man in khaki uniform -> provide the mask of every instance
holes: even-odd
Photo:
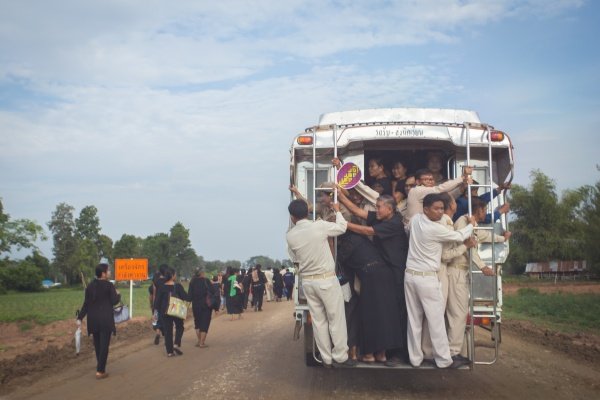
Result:
[[[468,252],[466,251],[452,260],[448,265],[448,272],[449,282],[446,315],[448,323],[448,336],[450,347],[450,353],[453,358],[463,358],[460,354],[462,350],[468,310],[469,298],[469,284],[468,280],[469,274],[469,259]],[[488,230],[475,230],[475,237],[478,243],[488,242],[492,242],[492,234],[494,242],[505,242],[511,235],[510,231],[505,232],[503,236],[497,235]],[[478,223],[484,222],[486,214],[486,204],[478,198],[472,198],[472,213]],[[480,269],[485,276],[494,276],[494,272],[492,267],[486,266],[479,256],[477,246],[472,248],[471,256],[473,263]],[[455,230],[461,229],[468,225],[468,215],[463,215],[458,219],[454,225]]]
[[[439,185],[435,186],[435,182],[431,171],[423,169],[416,172],[415,177],[417,186],[413,188],[408,194],[407,201],[407,219],[410,220],[416,214],[423,212],[423,200],[426,195],[434,193],[449,193],[455,198],[461,194],[463,185],[472,181],[471,177],[472,167],[466,165],[462,176],[445,182]]]

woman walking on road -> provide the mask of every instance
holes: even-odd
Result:
[[[187,301],[188,296],[181,284],[175,282],[176,276],[176,271],[170,266],[164,277],[166,281],[157,291],[157,305],[161,318],[165,345],[168,357],[172,357],[174,354],[183,355],[183,352],[180,350],[182,337],[184,332],[184,320],[179,318],[173,317],[166,314],[169,306],[170,297],[172,296]],[[175,337],[173,340],[173,326],[175,326]]]
[[[94,345],[97,362],[97,366],[96,379],[102,379],[108,376],[105,370],[108,356],[110,340],[112,334],[116,334],[116,330],[114,321],[113,306],[119,303],[120,299],[120,295],[113,285],[109,280],[110,276],[110,271],[107,264],[99,264],[95,269],[96,279],[86,287],[84,302],[79,312],[76,322],[79,327],[83,318],[87,317],[87,329],[88,335],[93,334]]]
[[[243,305],[243,292],[241,283],[238,280],[240,279],[239,274],[239,269],[233,267],[230,274],[228,275],[224,285],[224,290],[226,297],[226,303],[227,311],[231,316],[232,322],[236,313],[238,315],[238,319],[242,319]]]
[[[205,272],[198,269],[196,272],[189,285],[189,298],[191,299],[196,333],[198,340],[196,347],[204,348],[207,347],[205,341],[211,320],[213,308],[206,302],[208,301],[212,302],[213,297],[219,295],[210,281],[205,276]]]
[[[275,295],[276,301],[277,302],[281,302],[282,297],[283,293],[283,289],[284,285],[282,276],[278,268],[274,268],[273,271],[273,290]]]

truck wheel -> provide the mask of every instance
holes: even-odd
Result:
[[[311,367],[320,366],[321,364],[314,358],[313,353],[313,344],[314,338],[312,325],[308,324],[304,324],[303,329],[304,327],[304,342],[305,362],[306,366]],[[318,349],[316,353],[318,356]]]

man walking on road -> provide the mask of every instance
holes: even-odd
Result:
[[[287,301],[291,299],[293,295],[293,291],[295,280],[294,273],[290,272],[289,268],[286,268],[286,272],[283,276],[283,280],[284,282]]]
[[[267,267],[267,269],[264,273],[267,280],[266,286],[266,290],[267,302],[271,302],[274,298],[273,285],[273,272],[271,267]]]
[[[325,367],[338,366],[355,366],[356,362],[348,358],[347,334],[343,294],[335,272],[335,266],[328,242],[328,237],[334,237],[342,234],[346,231],[347,223],[339,210],[339,204],[334,204],[335,216],[335,222],[320,221],[308,221],[308,207],[306,202],[301,200],[293,200],[288,207],[292,222],[296,225],[287,234],[286,238],[292,259],[299,265],[298,273],[302,280],[302,286],[312,318],[315,340]]]

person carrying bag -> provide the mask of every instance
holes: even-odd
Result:
[[[184,329],[184,320],[187,316],[188,296],[181,284],[175,282],[176,276],[175,270],[170,266],[164,276],[166,280],[164,284],[157,289],[157,308],[163,323],[165,346],[168,358],[175,354],[184,355],[180,348]],[[173,329],[175,326],[175,335],[173,338]]]

